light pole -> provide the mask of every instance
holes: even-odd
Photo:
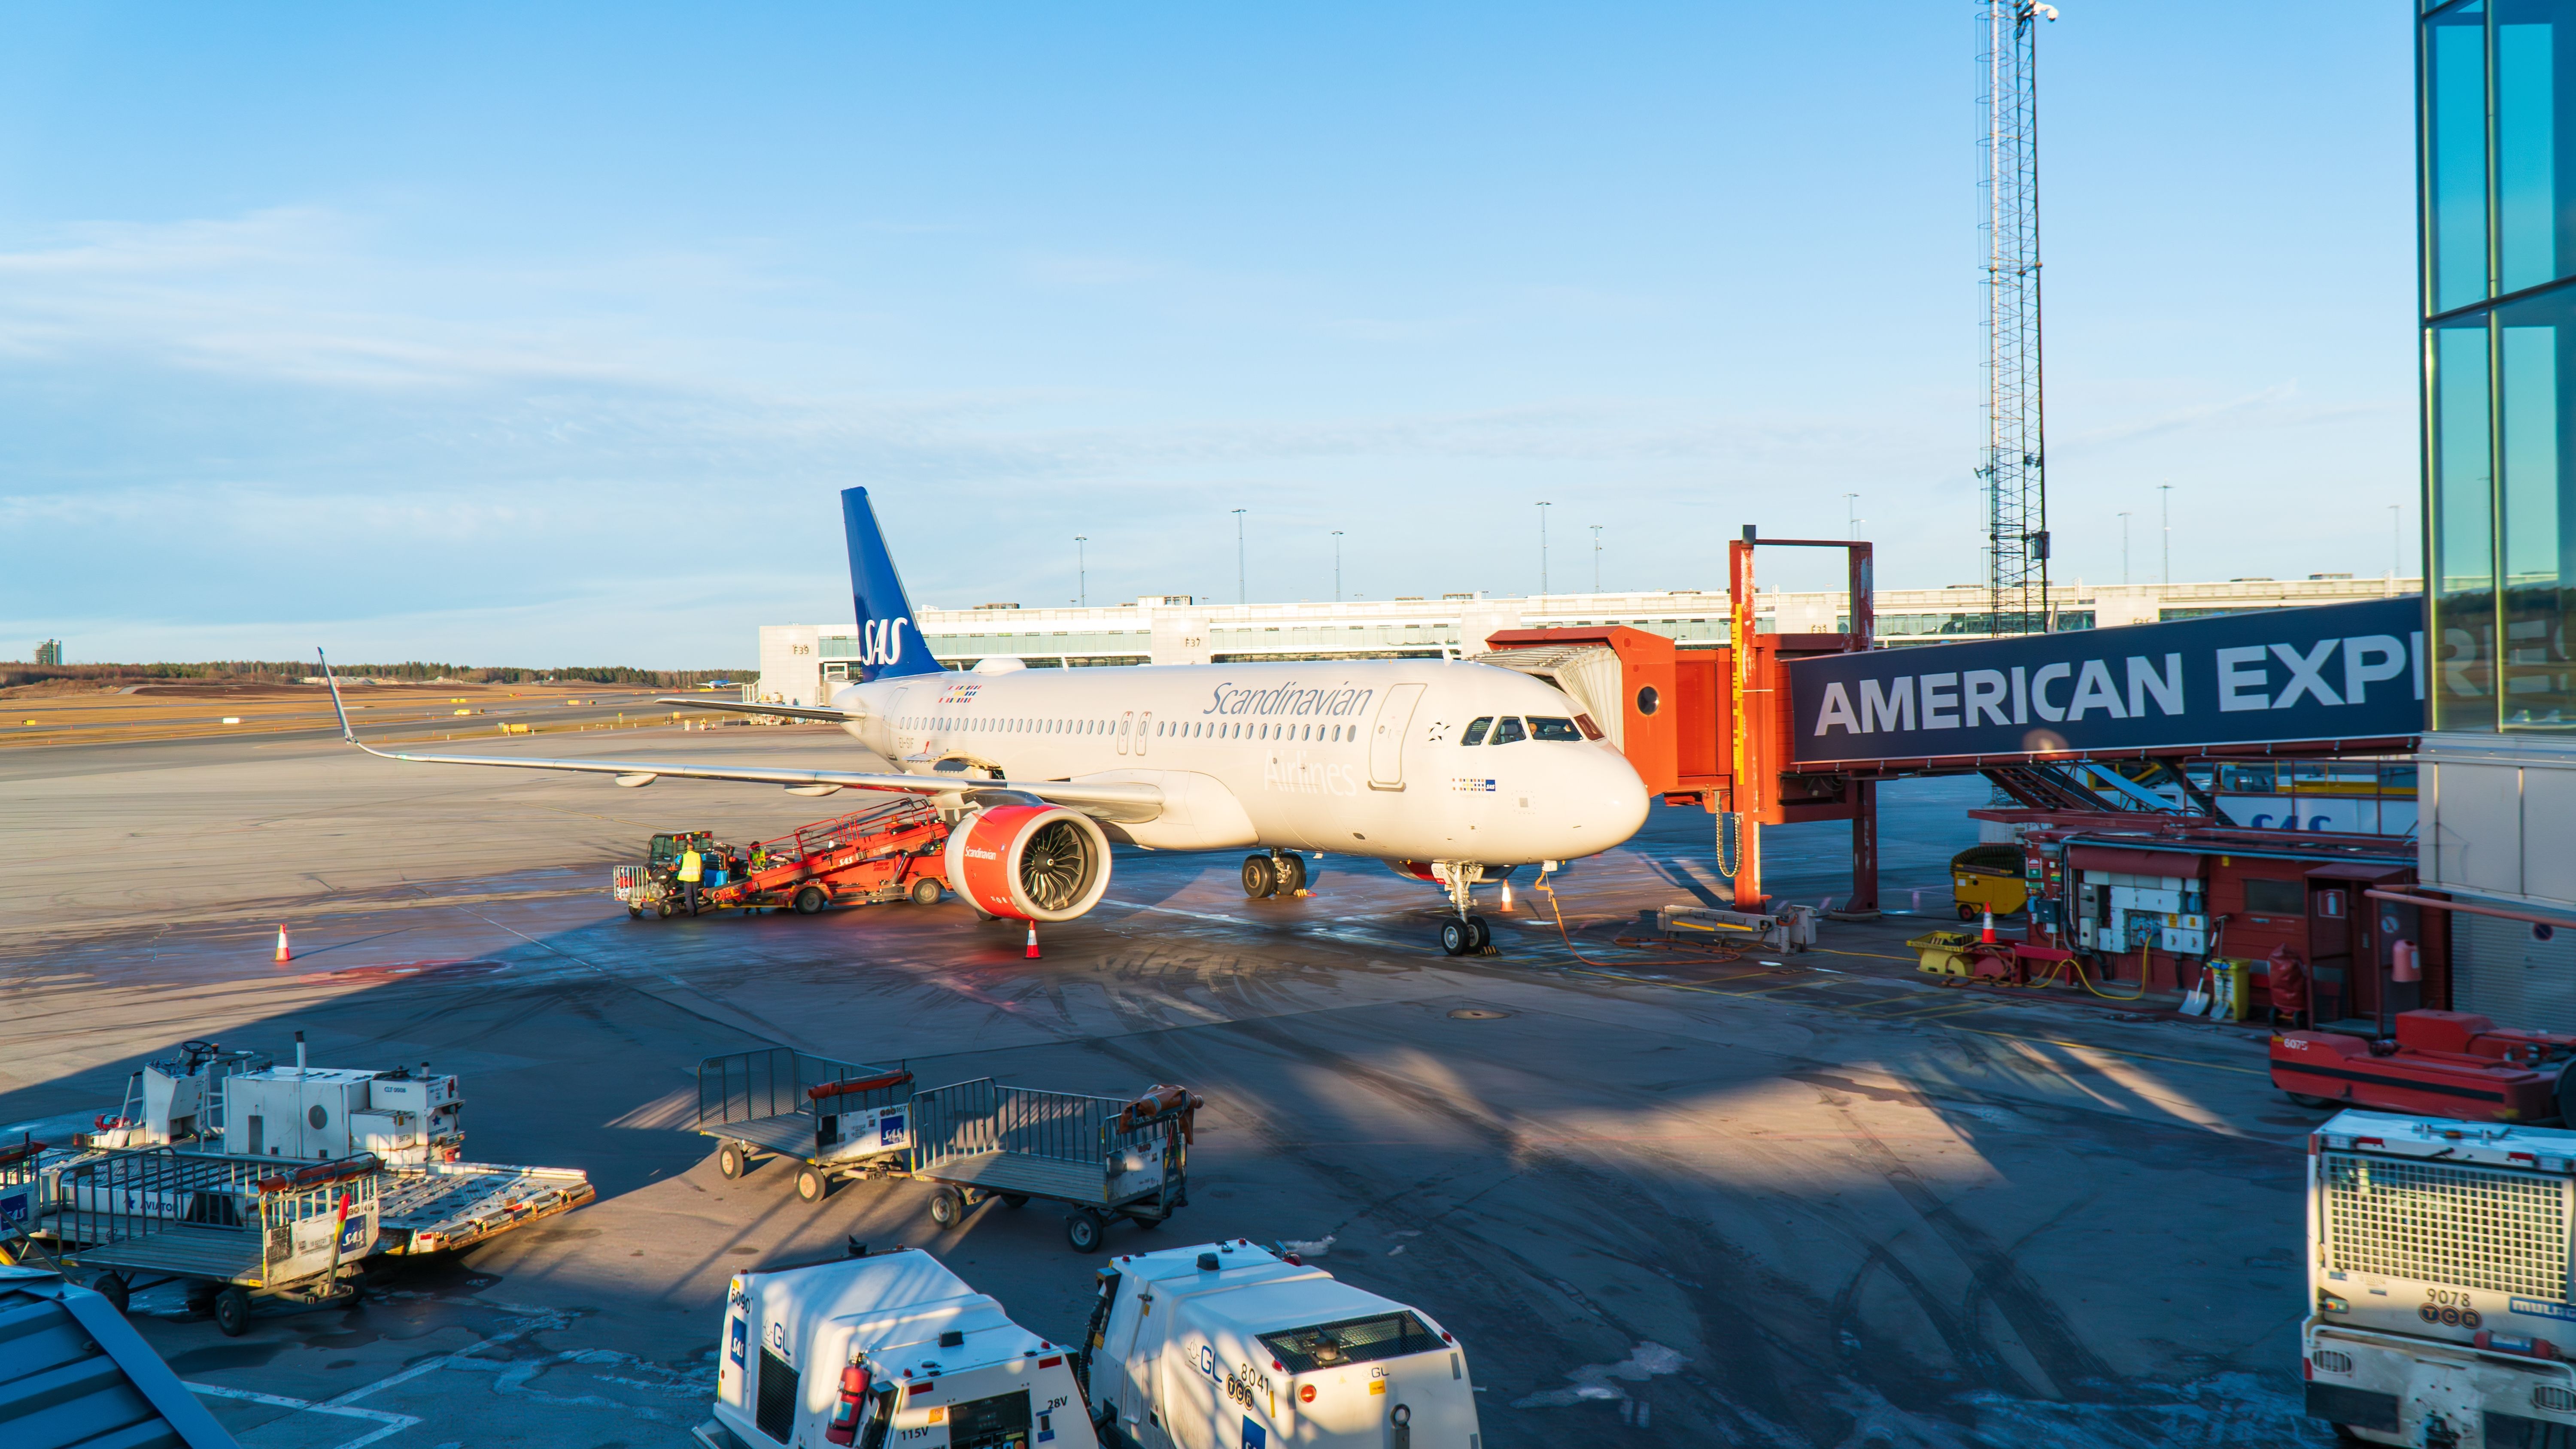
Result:
[[[2122,523],[2122,582],[2124,586],[2130,584],[2130,526],[2131,512],[2123,511],[2117,515]]]
[[[1847,492],[1843,495],[1847,505],[1847,537],[1857,540],[1856,501],[1859,495],[1855,492]]]
[[[2171,484],[2159,486],[2160,498],[2162,542],[2161,579],[2163,584],[2170,585],[2170,500]]]
[[[1540,595],[1543,599],[1548,592],[1549,581],[1548,575],[1547,510],[1552,506],[1549,502],[1541,501],[1535,504],[1539,511],[1539,518],[1541,537],[1542,569],[1542,583]]]
[[[1238,605],[1248,604],[1248,593],[1246,582],[1244,534],[1244,516],[1247,510],[1240,508],[1232,510],[1238,521]]]
[[[1589,525],[1593,538],[1593,551],[1595,566],[1595,594],[1602,592],[1601,572],[1601,551],[1600,536],[1603,525]]]
[[[1087,542],[1087,536],[1076,536],[1078,565],[1078,606],[1087,607],[1087,565],[1084,546]]]
[[[1345,535],[1343,530],[1332,530],[1331,535],[1334,541],[1335,603],[1342,602],[1341,538]]]

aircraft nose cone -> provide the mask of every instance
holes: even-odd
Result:
[[[1573,811],[1566,823],[1578,827],[1563,832],[1562,853],[1568,857],[1591,855],[1615,847],[1633,836],[1646,820],[1650,799],[1643,780],[1624,756],[1603,748],[1582,773]]]

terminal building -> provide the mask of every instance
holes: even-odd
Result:
[[[917,611],[932,656],[956,670],[1001,657],[1043,667],[1425,657],[1482,652],[1484,639],[1504,629],[1620,624],[1666,635],[1685,648],[1719,646],[1729,635],[1729,604],[1723,589],[1496,597],[1477,593],[1329,603],[1212,605],[1181,595],[1148,596],[1114,606],[1025,608],[1015,602]],[[2067,631],[2417,593],[2420,579],[2323,574],[2294,580],[2250,578],[2211,583],[2076,586],[2059,590],[2053,602],[2054,628]],[[759,632],[760,700],[790,705],[816,706],[853,671],[862,647],[855,623],[763,626]],[[1876,635],[1888,647],[1989,637],[1982,584],[1878,592]],[[1755,628],[1766,633],[1835,633],[1848,629],[1848,598],[1842,591],[1764,592],[1756,604]]]
[[[2515,1027],[2576,1027],[2576,524],[2576,16],[2556,7],[2427,0],[2420,19],[2418,82],[2424,496],[2432,637],[2439,642],[2421,756],[2420,881],[2452,899],[2458,1006]]]

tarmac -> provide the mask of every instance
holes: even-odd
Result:
[[[1618,944],[1644,908],[1727,901],[1707,814],[1658,807],[1637,839],[1558,878],[1567,935],[1523,876],[1491,957],[1442,957],[1436,892],[1360,858],[1316,860],[1310,898],[1246,902],[1234,857],[1120,851],[1107,900],[1024,959],[1019,928],[978,922],[962,903],[634,921],[607,895],[608,871],[663,828],[769,836],[853,802],[678,780],[626,791],[597,778],[396,764],[310,737],[15,749],[0,755],[0,833],[17,887],[0,931],[0,1131],[58,1133],[114,1108],[138,1063],[192,1037],[287,1054],[301,1029],[317,1066],[434,1065],[463,1077],[469,1159],[587,1169],[600,1200],[461,1256],[378,1274],[356,1309],[267,1310],[236,1340],[159,1287],[134,1296],[137,1326],[250,1449],[680,1446],[708,1410],[722,1301],[733,1272],[839,1256],[847,1242],[925,1247],[1055,1342],[1079,1336],[1099,1263],[1066,1247],[1061,1212],[989,1203],[942,1231],[914,1183],[850,1184],[808,1207],[776,1161],[728,1183],[689,1124],[700,1057],[765,1044],[910,1068],[925,1085],[976,1077],[1109,1096],[1176,1081],[1203,1095],[1186,1209],[1156,1233],[1114,1225],[1106,1252],[1234,1238],[1332,1241],[1320,1267],[1424,1310],[1464,1344],[1489,1449],[1570,1444],[2253,1446],[2331,1441],[2299,1413],[2305,1113],[2268,1086],[2259,1031],[2178,1018],[2161,1004],[1946,986],[1915,971],[1903,938],[1949,920],[1946,857],[1972,842],[1981,780],[1914,781],[1882,789],[1883,899],[1924,913],[1826,927],[1819,951],[1733,960]],[[473,746],[498,753],[853,762],[845,737],[801,728],[553,736]],[[1848,827],[1816,824],[1766,834],[1769,883],[1788,900],[1837,900],[1848,887]],[[296,959],[269,959],[283,923]]]

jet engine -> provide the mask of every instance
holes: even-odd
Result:
[[[978,810],[957,821],[946,846],[945,865],[949,885],[986,914],[1036,922],[1059,922],[1082,916],[1104,895],[1111,870],[1109,842],[1099,826],[1086,815],[1059,806],[1003,805]]]

